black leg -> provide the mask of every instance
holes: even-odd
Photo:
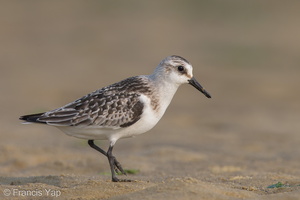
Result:
[[[124,181],[130,181],[128,180],[120,180],[116,177],[116,173],[120,172],[119,171],[123,174],[126,175],[126,173],[123,169],[121,165],[117,160],[112,154],[113,146],[110,146],[108,150],[108,152],[106,152],[102,149],[96,145],[94,144],[94,140],[88,140],[88,143],[90,147],[96,150],[101,153],[107,157],[110,165],[112,176],[112,180],[113,182]]]
[[[101,153],[107,157],[107,153],[99,147],[94,144],[94,140],[88,140],[88,142],[89,146]]]
[[[119,169],[120,170],[122,174],[126,175],[126,174],[121,165],[112,154],[113,146],[110,146],[107,152],[107,157],[110,165],[112,176],[112,181],[115,182],[131,182],[131,180],[125,179],[121,179],[121,180],[116,177],[116,172],[117,170],[115,169]]]
[[[119,182],[119,180],[116,176],[115,167],[114,162],[115,164],[115,159],[113,155],[112,156],[112,152],[113,146],[110,146],[107,152],[107,156],[110,166],[112,177],[112,181],[115,182]]]

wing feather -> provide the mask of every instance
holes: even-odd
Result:
[[[75,101],[55,110],[47,112],[40,116],[37,120],[51,125],[60,126],[90,126],[88,125],[110,128],[123,128],[131,125],[137,122],[140,118],[142,114],[144,106],[140,99],[141,93],[150,92],[150,88],[145,79],[145,77],[132,77],[104,88],[95,91]]]

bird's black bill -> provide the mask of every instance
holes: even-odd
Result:
[[[192,78],[188,81],[188,82],[198,90],[204,94],[207,98],[211,98],[211,96],[200,84],[194,77]]]

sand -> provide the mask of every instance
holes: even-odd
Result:
[[[300,199],[300,139],[299,46],[299,2],[265,1],[253,1],[249,3],[237,1],[184,2],[160,1],[121,3],[112,3],[100,1],[3,1],[0,10],[1,31],[0,36],[0,89],[1,93],[0,104],[0,199],[165,199],[180,200],[203,199],[213,200],[252,199]],[[213,97],[209,99],[189,85],[181,86],[163,118],[156,127],[147,133],[134,138],[118,140],[113,152],[125,169],[135,173],[118,177],[134,180],[126,183],[112,183],[109,171],[109,166],[106,158],[89,147],[86,141],[67,136],[55,128],[42,125],[22,125],[18,119],[20,115],[49,110],[62,106],[94,90],[130,76],[151,73],[161,59],[172,54],[184,56],[192,62],[195,76]],[[106,141],[97,141],[98,145],[105,149],[109,146]]]

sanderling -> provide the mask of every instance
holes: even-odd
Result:
[[[204,94],[206,97],[211,98],[210,94],[197,82],[192,73],[192,65],[185,59],[179,56],[172,55],[162,60],[156,68],[153,74],[131,77],[93,92],[62,107],[48,112],[22,116],[19,119],[27,121],[24,123],[40,123],[50,125],[56,127],[64,132],[68,135],[83,139],[87,139],[89,146],[98,151],[107,157],[109,162],[113,182],[124,181],[130,181],[117,179],[116,173],[120,172],[125,175],[126,174],[121,165],[112,154],[113,147],[118,139],[135,136],[146,132],[153,128],[161,118],[165,112],[179,86],[185,83],[189,83]],[[108,140],[110,144],[107,152],[94,144],[94,140]]]

